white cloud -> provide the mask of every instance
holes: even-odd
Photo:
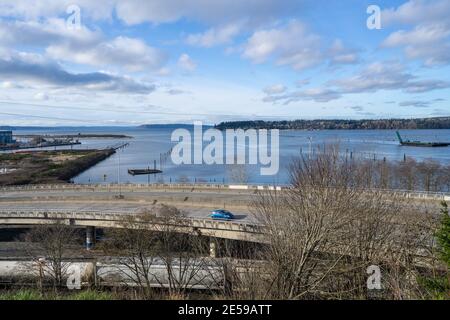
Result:
[[[450,83],[439,80],[418,80],[411,74],[407,72],[405,66],[399,63],[391,62],[375,62],[370,64],[351,77],[336,80],[329,83],[338,87],[341,92],[348,93],[375,92],[381,90],[402,90],[409,93],[418,93],[442,89],[450,87]]]
[[[356,50],[350,49],[345,47],[341,39],[336,39],[331,46],[328,51],[328,55],[330,59],[330,63],[333,65],[346,64],[354,64],[358,62],[359,60],[358,54]]]
[[[171,70],[170,69],[166,67],[163,67],[159,69],[156,73],[157,75],[162,76],[162,77],[167,76],[171,74]]]
[[[375,62],[370,64],[352,76],[342,79],[332,81],[331,84],[336,85],[344,91],[348,93],[371,92],[375,92],[382,89],[398,89],[404,86],[404,84],[411,80],[412,76],[405,72],[404,66],[398,63],[388,62]]]
[[[72,43],[77,46],[82,47],[96,43],[101,39],[101,33],[99,32],[93,31],[83,26],[78,30],[67,28],[64,19],[51,18],[44,21],[12,21],[0,20],[0,44],[7,45],[45,46],[53,43],[68,42]]]
[[[201,33],[191,34],[186,37],[186,43],[190,45],[204,47],[213,47],[213,46],[229,44],[233,39],[234,37],[238,35],[242,28],[242,23],[231,23],[226,25],[218,27],[211,28],[206,31]]]
[[[49,100],[49,95],[44,92],[39,92],[35,94],[34,97],[35,100],[44,101]]]
[[[318,65],[323,59],[320,47],[320,41],[318,36],[312,33],[301,23],[297,21],[292,21],[287,25],[282,27],[257,31],[250,37],[245,45],[243,56],[249,59],[255,63],[262,63],[273,58],[278,65],[290,65],[296,70],[301,70]]]
[[[286,91],[287,88],[284,85],[280,84],[274,84],[276,85],[272,85],[265,88],[263,90],[266,94],[271,95],[276,94],[280,94]]]
[[[46,53],[54,59],[82,64],[92,65],[98,67],[120,67],[129,71],[156,70],[161,68],[165,63],[167,59],[166,55],[160,50],[147,45],[143,40],[119,36],[111,40],[105,40],[103,34],[99,31],[93,31],[84,26],[78,30],[67,28],[63,19],[49,19],[42,21],[26,21],[28,22],[16,21],[8,22],[0,20],[0,44],[8,45],[46,47]]]
[[[295,83],[298,88],[308,85],[310,83],[310,79],[303,79],[296,81],[296,83]]]
[[[66,10],[69,5],[75,4],[81,8],[81,19],[104,20],[112,19],[113,13],[120,19],[130,25],[138,24],[147,22],[156,24],[174,22],[183,18],[213,25],[219,25],[234,21],[248,18],[250,12],[253,23],[263,22],[287,14],[293,14],[301,9],[303,1],[297,0],[284,0],[282,5],[276,0],[252,0],[240,1],[218,0],[153,0],[149,1],[133,0],[103,0],[99,1],[85,0],[45,0],[33,1],[31,6],[29,0],[0,0],[0,16],[15,17],[37,20],[44,18],[67,15]]]
[[[401,30],[393,33],[388,36],[388,38],[382,43],[386,46],[395,47],[393,46],[412,45],[429,45],[442,40],[446,38],[450,35],[450,31],[445,25],[441,24],[432,24],[430,25],[420,25],[409,31]]]
[[[134,93],[147,94],[155,90],[155,86],[152,84],[144,83],[125,76],[117,76],[101,72],[81,73],[74,73],[64,70],[59,64],[40,55],[20,52],[10,52],[0,57],[0,76],[8,81],[15,80],[20,80],[26,82],[31,82],[41,84],[49,84],[58,87],[74,87],[87,89],[97,91],[112,91]]]
[[[435,23],[433,22],[447,20],[450,12],[450,2],[447,0],[410,0],[396,8],[390,8],[382,11],[382,25],[403,24]]]
[[[338,99],[347,94],[362,93],[373,93],[382,90],[397,90],[409,93],[422,93],[442,89],[450,88],[450,82],[431,79],[419,80],[414,76],[407,72],[406,68],[402,64],[393,62],[375,62],[370,64],[352,76],[331,81],[324,86],[289,92],[283,94],[266,96],[262,101],[269,102],[280,102],[287,104],[295,101],[306,100],[313,100],[317,102],[327,102]]]
[[[22,89],[27,88],[21,84],[15,82],[7,81],[3,81],[2,83],[1,81],[0,87],[4,89]]]
[[[328,49],[324,49],[321,43],[321,38],[312,32],[302,23],[294,19],[286,25],[270,29],[260,30],[254,33],[248,40],[244,46],[243,57],[250,59],[254,64],[263,63],[273,59],[276,65],[286,65],[291,66],[294,70],[299,71],[317,66],[326,61],[333,65],[346,64],[353,64],[359,61],[357,51],[352,49],[346,48],[341,40],[337,39]]]
[[[399,103],[398,105],[402,107],[409,107],[422,108],[426,108],[430,106],[431,102],[427,101],[413,100],[409,101],[404,101]]]
[[[326,88],[309,88],[311,89],[301,90],[291,92],[281,95],[276,95],[267,96],[262,100],[265,102],[270,102],[274,103],[280,101],[286,105],[298,101],[309,101],[311,100],[317,102],[327,102],[341,98],[341,94],[335,90]]]
[[[174,22],[184,18],[193,21],[214,25],[223,25],[231,22],[249,18],[252,25],[260,24],[287,14],[293,15],[301,10],[304,0],[284,0],[282,5],[276,0],[250,0],[240,1],[218,0],[153,0],[149,1],[133,0],[103,0],[99,1],[85,0],[45,0],[33,1],[32,6],[29,0],[0,0],[0,17],[12,17],[38,21],[43,18],[62,16],[68,16],[65,9],[74,4],[81,8],[81,21],[98,20],[112,20],[112,16],[116,16],[128,25],[134,25],[144,23],[150,23],[157,24]]]
[[[40,18],[44,18],[66,15],[66,11],[69,6],[75,4],[81,8],[81,18],[102,19],[111,19],[114,3],[118,0],[103,0],[99,1],[85,0],[43,0],[35,1],[31,4],[29,0],[0,0],[0,16],[22,18],[29,20],[39,20]]]
[[[429,24],[425,25],[420,25],[411,30],[407,31],[403,30],[397,31],[389,35],[382,44],[385,47],[404,47],[406,56],[411,59],[423,59],[426,66],[431,66],[450,63],[450,44],[449,40],[450,32],[450,24],[446,25],[442,24]]]
[[[385,25],[400,24],[413,25],[413,29],[395,31],[388,36],[382,44],[385,47],[402,47],[407,57],[411,59],[422,59],[425,66],[432,66],[450,63],[450,21],[448,17],[450,16],[450,1],[446,0],[427,1],[421,0],[411,0],[396,8],[387,9],[382,12],[382,20]]]
[[[170,89],[166,91],[167,94],[172,95],[179,95],[189,93],[185,91],[180,89]]]
[[[197,65],[191,58],[188,54],[184,53],[179,57],[178,62],[179,67],[186,71],[192,72],[196,70],[197,66]]]
[[[214,25],[218,25],[251,17],[255,22],[262,21],[267,21],[284,13],[292,14],[297,11],[301,6],[303,1],[295,0],[284,0],[282,5],[276,0],[251,0],[241,1],[219,0],[154,0],[150,1],[132,0],[126,1],[118,1],[116,6],[117,16],[128,24],[137,24],[145,22],[160,23],[174,22],[182,18],[186,18],[197,21]]]
[[[358,105],[354,106],[350,106],[349,108],[357,112],[363,112],[364,110],[365,109],[361,106]]]
[[[158,70],[167,62],[167,56],[160,50],[146,45],[144,41],[137,39],[119,36],[110,41],[104,41],[99,43],[94,46],[87,48],[80,48],[69,43],[65,43],[49,46],[46,51],[51,58],[96,66],[119,66],[124,68],[129,71]]]

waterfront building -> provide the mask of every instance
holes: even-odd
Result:
[[[0,145],[10,144],[14,143],[12,132],[13,131],[5,130],[0,130]]]

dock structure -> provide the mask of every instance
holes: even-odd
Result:
[[[396,131],[396,134],[401,146],[425,147],[446,147],[450,146],[450,142],[425,142],[417,141],[403,140],[399,132],[400,131]]]
[[[162,171],[157,169],[128,169],[128,173],[134,176],[134,175],[138,175],[155,174],[162,173]]]

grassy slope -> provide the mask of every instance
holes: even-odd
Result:
[[[18,185],[29,184],[52,183],[62,183],[70,181],[70,179],[112,155],[115,151],[111,149],[106,150],[93,150],[85,151],[69,150],[61,152],[55,152],[55,151],[35,153],[15,154],[4,154],[0,155],[0,167],[4,164],[12,164],[19,169],[12,173],[0,175],[0,185]],[[60,163],[51,162],[51,157],[62,153],[80,155],[81,157],[71,160],[64,161]]]

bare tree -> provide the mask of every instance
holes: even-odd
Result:
[[[32,243],[36,250],[29,252],[33,262],[24,266],[35,273],[39,280],[39,285],[42,289],[43,282],[45,282],[45,278],[49,278],[55,290],[62,286],[66,277],[68,276],[68,270],[71,264],[68,260],[73,254],[73,246],[75,243],[77,234],[75,229],[61,222],[51,225],[44,225],[35,227],[28,233],[24,236],[26,241]]]
[[[186,296],[188,290],[193,287],[200,286],[208,288],[211,284],[208,279],[209,279],[211,265],[204,244],[199,236],[191,226],[191,221],[185,217],[184,213],[173,206],[162,205],[152,212],[158,217],[158,226],[159,236],[156,249],[156,254],[162,261],[166,269],[167,283],[163,283],[161,278],[158,280],[161,285],[168,288],[170,298],[182,298]]]
[[[425,161],[421,162],[418,166],[418,170],[420,174],[422,179],[423,189],[428,192],[433,191],[437,191],[438,187],[438,173],[441,168],[441,165],[437,161],[430,159],[426,159]]]
[[[450,165],[448,165],[442,168],[442,174],[440,174],[440,183],[442,191],[446,192],[450,192]]]
[[[255,215],[259,222],[266,227],[269,245],[266,253],[270,267],[268,271],[273,282],[268,286],[268,295],[273,298],[290,299],[314,296],[319,290],[320,283],[329,275],[339,262],[348,252],[336,250],[346,226],[352,222],[361,199],[361,192],[353,187],[352,175],[349,174],[352,166],[349,162],[342,162],[337,148],[330,148],[312,158],[300,158],[291,165],[292,188],[282,195],[276,192],[267,192],[261,195],[254,203]]]
[[[420,274],[433,267],[434,262],[436,258],[434,233],[437,223],[437,217],[433,212],[435,206],[422,203],[416,203],[408,202],[404,210],[400,211],[394,220],[395,226],[392,235],[393,241],[392,245],[386,253],[383,262],[385,267],[383,275],[385,280],[384,284],[390,299],[411,299],[420,298],[420,293],[419,286],[416,280]]]
[[[376,161],[378,172],[378,177],[379,182],[378,184],[378,188],[385,189],[389,189],[391,186],[391,176],[392,178],[391,171],[392,167],[391,169],[390,163],[389,163],[385,160],[381,161]]]
[[[116,271],[120,279],[124,279],[125,284],[132,284],[139,289],[144,298],[149,299],[155,296],[150,287],[155,286],[167,289],[169,298],[182,298],[186,296],[189,289],[199,286],[208,289],[214,285],[214,281],[211,281],[211,273],[214,265],[210,263],[206,248],[200,234],[196,233],[190,222],[181,211],[174,207],[161,204],[148,208],[138,215],[126,216],[121,228],[110,232],[111,241],[105,246],[108,253],[116,257],[117,265]]]
[[[155,244],[157,240],[157,236],[153,230],[147,226],[154,224],[155,220],[154,216],[145,213],[134,216],[127,216],[122,224],[122,228],[113,229],[109,233],[110,240],[103,245],[105,252],[109,255],[117,256],[117,266],[115,269],[125,284],[132,284],[139,289],[142,296],[146,299],[150,299],[154,297],[153,292],[151,289],[154,278],[151,269],[155,259]]]
[[[328,146],[324,151],[310,158],[299,158],[291,166],[292,187],[286,192],[281,193],[272,191],[261,193],[253,205],[255,218],[265,227],[268,245],[264,253],[263,274],[268,276],[259,278],[265,297],[281,299],[314,298],[367,298],[366,275],[367,267],[374,264],[383,267],[386,273],[399,281],[387,281],[386,287],[394,297],[399,298],[406,294],[405,284],[410,285],[417,261],[412,258],[429,246],[433,233],[423,225],[424,219],[412,214],[412,205],[396,195],[387,193],[378,189],[368,189],[365,183],[369,177],[357,175],[367,167],[367,162],[349,161],[341,156],[337,146]],[[424,212],[418,208],[415,212]],[[371,171],[374,175],[378,171]]]
[[[417,162],[413,159],[408,158],[406,161],[400,163],[397,168],[396,172],[400,188],[406,190],[415,190],[417,185],[418,180],[417,171]]]

